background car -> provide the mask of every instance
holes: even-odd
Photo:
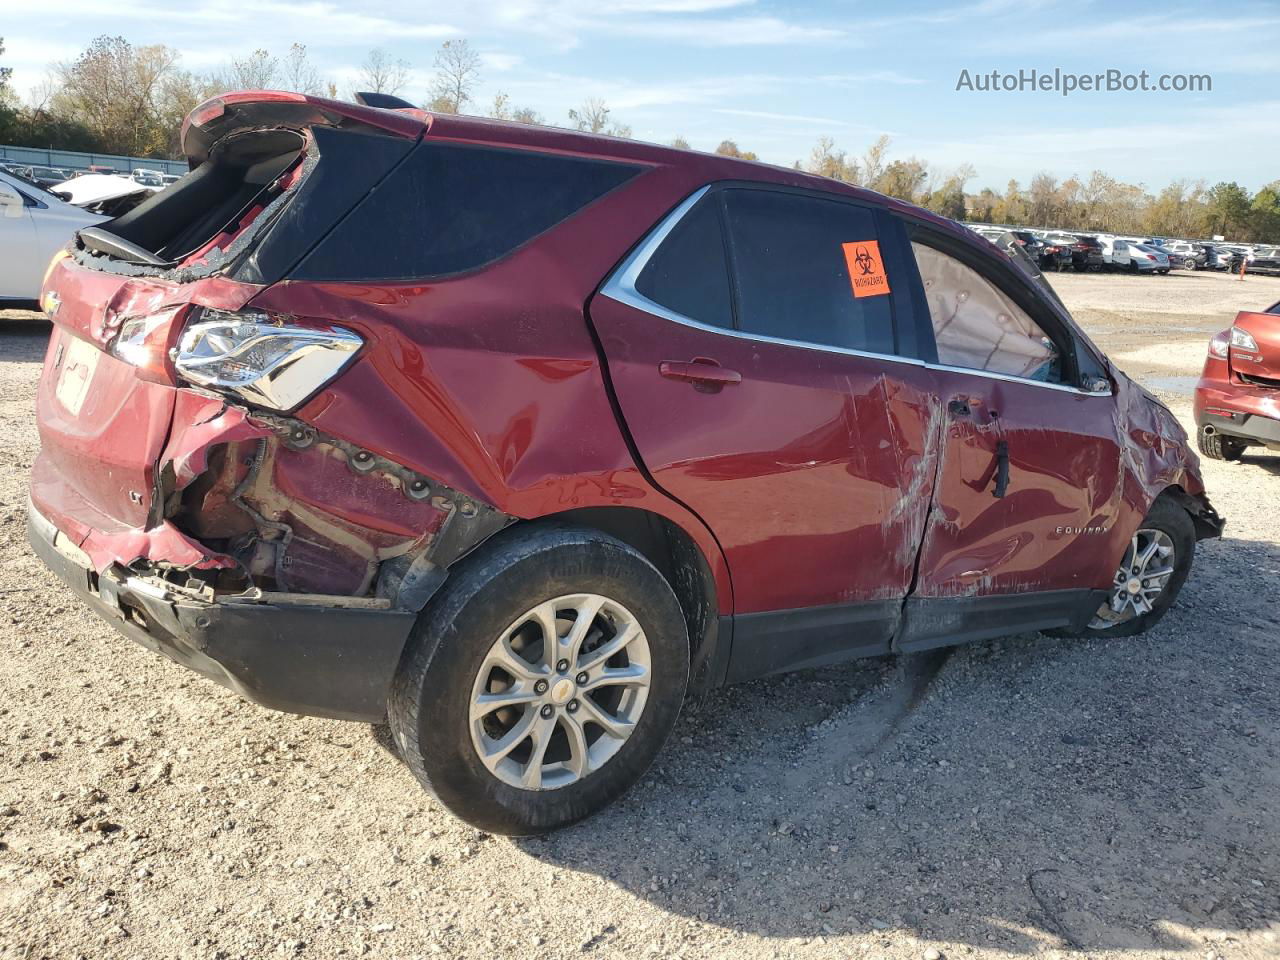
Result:
[[[1200,380],[1195,389],[1193,406],[1199,450],[1207,457],[1220,460],[1239,460],[1247,448],[1258,445],[1280,452],[1280,302],[1263,311],[1241,311],[1232,326],[1212,338]]]
[[[21,174],[26,179],[46,188],[51,187],[66,181],[71,177],[71,172],[65,169],[45,166],[29,166],[22,169]]]
[[[1246,272],[1264,274],[1280,274],[1280,247],[1270,246],[1257,246],[1252,257],[1248,264]]]
[[[1210,265],[1209,251],[1204,244],[1178,240],[1165,245],[1166,249],[1180,258],[1180,266],[1190,270],[1207,269]]]
[[[1170,273],[1171,265],[1169,255],[1165,250],[1158,246],[1146,243],[1129,243],[1130,253],[1134,268],[1141,270],[1150,270],[1162,274]]]
[[[1128,242],[1120,238],[1107,236],[1097,238],[1103,254],[1103,265],[1105,269],[1116,270],[1131,270],[1135,266],[1131,257]]]
[[[1078,271],[1099,270],[1104,266],[1105,260],[1101,245],[1096,236],[1065,233],[1051,235],[1046,238],[1050,244],[1066,246],[1071,254],[1073,268]]]
[[[66,202],[41,188],[5,173],[0,173],[0,305],[17,306],[34,306],[39,296],[41,282],[52,256],[68,244],[77,229],[101,222],[105,219]]]

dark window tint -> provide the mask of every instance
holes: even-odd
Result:
[[[742,331],[817,344],[884,353],[894,353],[893,323],[889,291],[896,278],[887,276],[876,246],[875,220],[870,210],[848,204],[785,193],[753,190],[726,190],[728,232],[737,292],[738,327]],[[883,280],[856,297],[846,262],[854,257],[861,280]]]
[[[560,222],[638,172],[635,166],[525,151],[442,144],[425,140],[305,258],[292,275],[299,279],[413,280],[477,268],[502,256]]]
[[[730,296],[723,241],[715,197],[707,197],[682,218],[652,256],[636,280],[636,290],[649,299],[681,315],[708,324],[728,328],[732,327]]]

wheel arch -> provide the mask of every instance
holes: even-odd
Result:
[[[1223,528],[1223,521],[1204,496],[1196,496],[1189,493],[1180,484],[1169,484],[1152,500],[1152,506],[1163,499],[1174,503],[1186,511],[1190,516],[1194,526],[1197,540],[1201,540],[1220,536]]]
[[[719,684],[727,658],[730,639],[728,625],[732,619],[721,615],[721,597],[712,563],[692,534],[670,518],[643,508],[615,506],[596,506],[570,509],[526,523],[552,521],[590,528],[612,536],[636,550],[654,565],[671,586],[684,614],[690,640],[690,689],[701,692]]]

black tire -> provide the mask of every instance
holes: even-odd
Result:
[[[654,759],[673,728],[682,705],[688,680],[690,648],[686,624],[678,601],[663,575],[637,551],[600,531],[555,524],[532,524],[502,533],[453,568],[444,586],[423,611],[406,647],[390,695],[388,720],[401,756],[422,785],[454,815],[485,831],[516,836],[539,834],[569,825],[605,807],[637,782]],[[541,602],[574,593],[595,593],[622,604],[638,621],[649,644],[652,671],[648,696],[634,729],[613,757],[579,780],[556,789],[527,790],[500,780],[481,762],[471,739],[469,708],[473,685],[492,644],[514,621]]]
[[[1209,459],[1224,461],[1239,461],[1248,445],[1245,441],[1217,433],[1208,434],[1202,429],[1196,432],[1197,445],[1201,453]]]
[[[1113,625],[1098,627],[1087,625],[1079,631],[1063,630],[1046,631],[1049,635],[1098,639],[1130,637],[1144,633],[1157,623],[1174,603],[1191,569],[1197,540],[1194,526],[1190,514],[1169,497],[1159,497],[1138,529],[1154,529],[1166,532],[1174,546],[1174,568],[1168,583],[1161,594],[1155,599],[1149,612]]]

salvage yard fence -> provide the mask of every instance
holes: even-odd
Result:
[[[118,173],[128,174],[138,168],[157,170],[163,173],[181,175],[188,172],[186,161],[176,161],[153,158],[142,158],[31,147],[0,145],[0,162],[18,164],[24,166],[41,166],[72,169],[83,171],[92,166],[103,166],[112,168]]]

